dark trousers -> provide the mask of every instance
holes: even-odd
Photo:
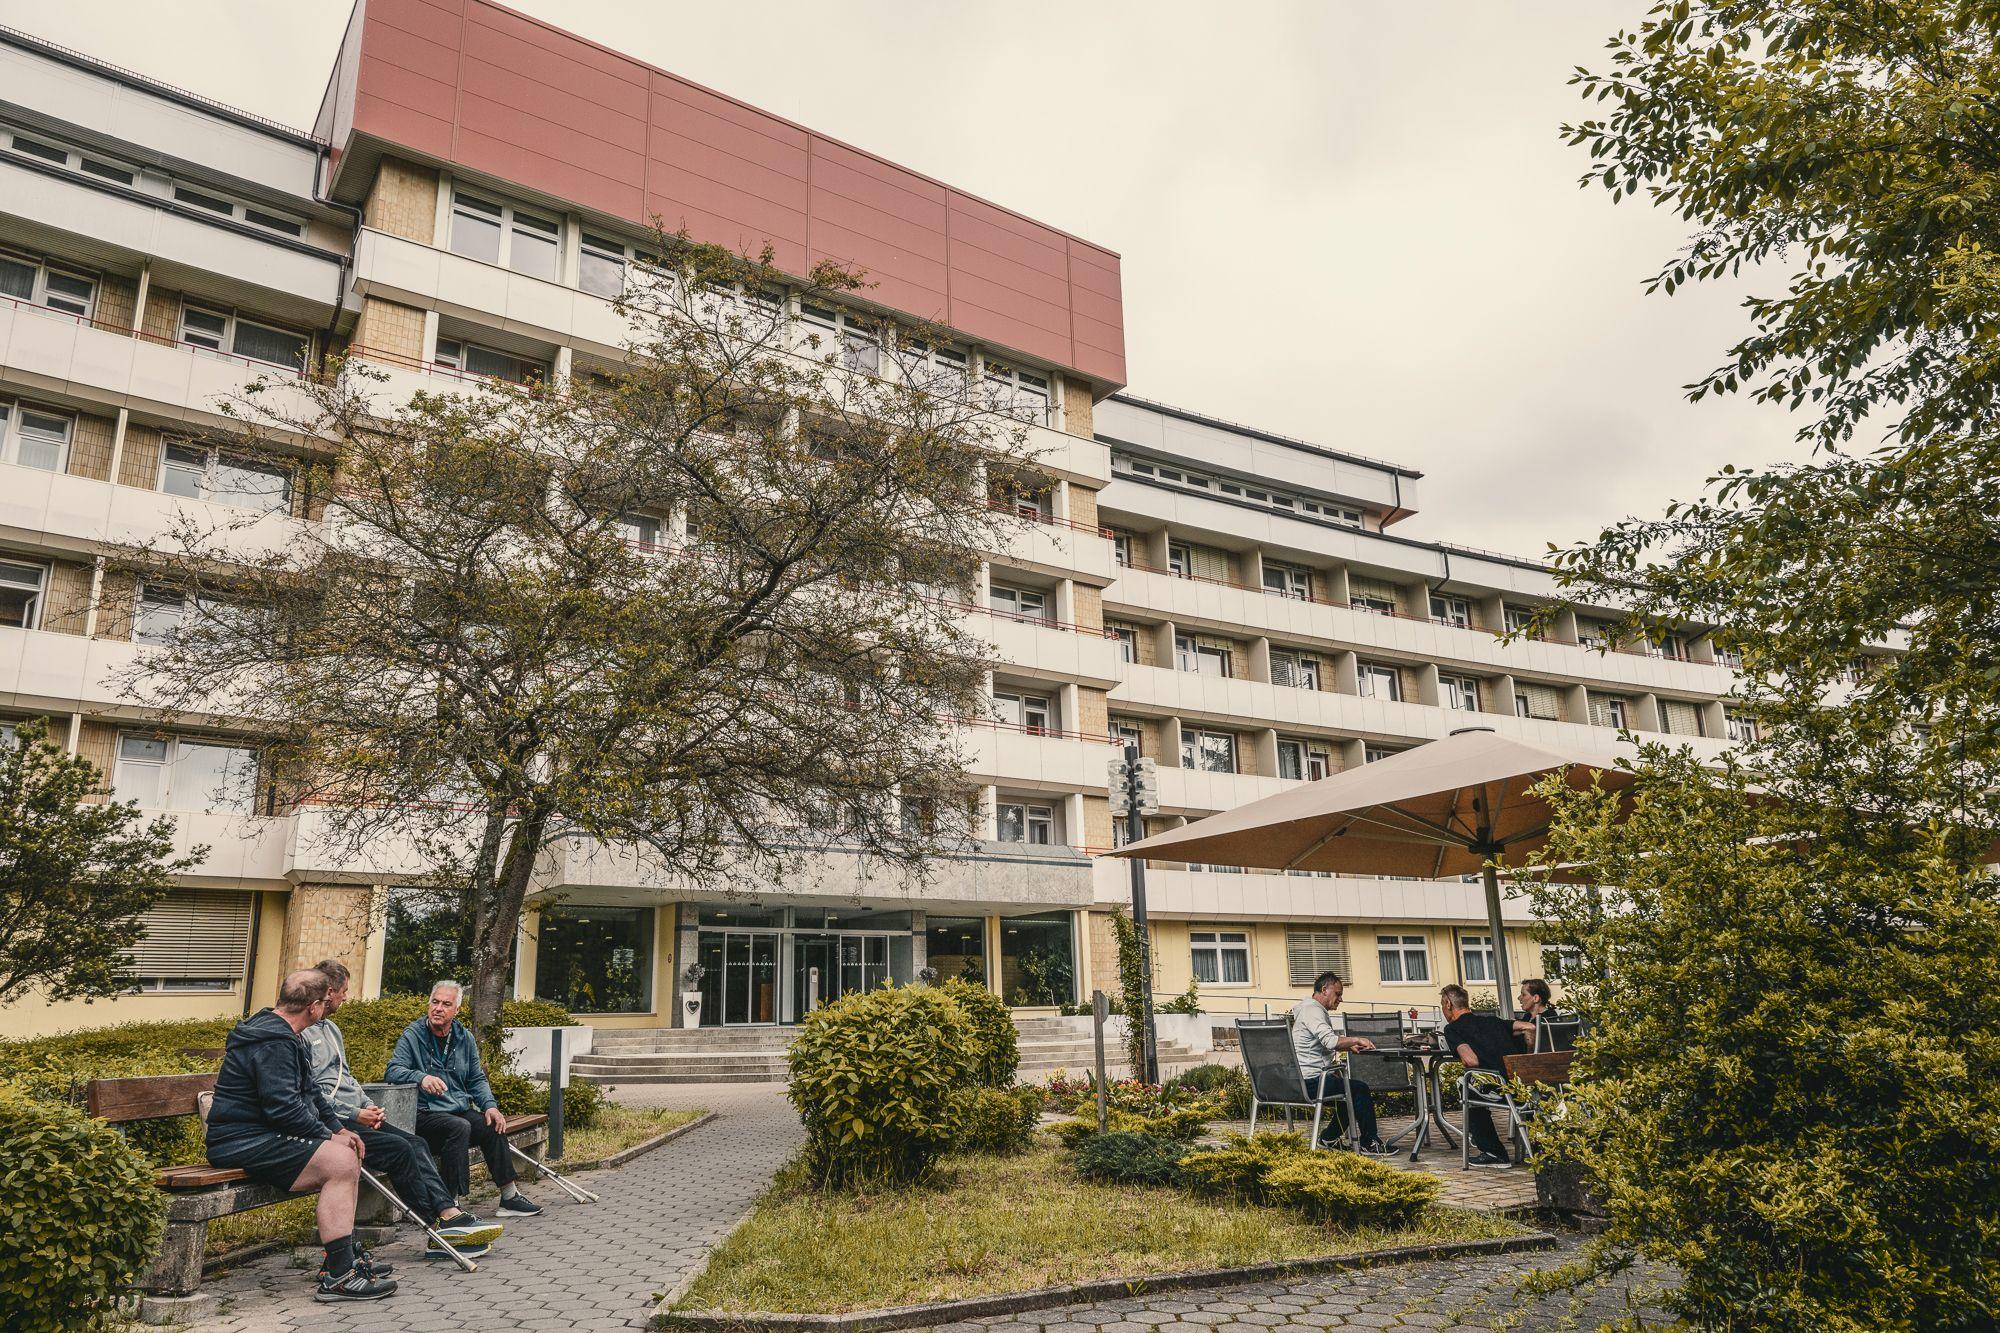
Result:
[[[1474,1107],[1468,1108],[1467,1122],[1471,1139],[1478,1152],[1505,1158],[1510,1156],[1506,1146],[1498,1132],[1492,1112]]]
[[[1378,1136],[1377,1125],[1371,1087],[1366,1082],[1356,1079],[1348,1084],[1352,1097],[1355,1121],[1359,1132],[1359,1141],[1364,1144],[1375,1140]],[[1342,1132],[1339,1110],[1341,1103],[1335,1101],[1331,1115],[1322,1123],[1321,1142],[1331,1142],[1338,1139]],[[1326,1076],[1323,1083],[1322,1096],[1337,1095],[1340,1088],[1340,1079],[1337,1071]]]
[[[516,1177],[504,1135],[493,1129],[478,1110],[460,1112],[419,1111],[416,1122],[418,1135],[429,1147],[445,1187],[459,1197],[467,1196],[470,1186],[469,1148],[476,1145],[481,1152],[493,1183],[498,1186],[510,1185]]]
[[[446,1209],[455,1206],[455,1198],[443,1183],[427,1145],[415,1135],[384,1122],[378,1129],[368,1129],[357,1120],[348,1120],[344,1126],[359,1135],[365,1148],[364,1166],[378,1176],[386,1176],[401,1200],[432,1222]]]

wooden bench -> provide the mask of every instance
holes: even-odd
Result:
[[[250,1181],[241,1170],[200,1164],[159,1168],[155,1184],[167,1195],[166,1224],[160,1248],[141,1281],[140,1318],[147,1323],[190,1322],[214,1312],[215,1300],[199,1292],[206,1253],[206,1229],[208,1221],[308,1195]],[[202,1097],[214,1091],[216,1073],[92,1080],[84,1089],[89,1115],[118,1126],[202,1113]],[[505,1131],[512,1143],[539,1161],[547,1145],[547,1116],[540,1114],[508,1116]],[[364,1202],[378,1198],[365,1182],[361,1192]],[[373,1211],[386,1222],[393,1222],[383,1205]]]
[[[1560,1088],[1568,1085],[1574,1051],[1563,1050],[1530,1054],[1517,1054],[1505,1056],[1504,1063],[1507,1075],[1512,1080],[1531,1085],[1542,1085]]]

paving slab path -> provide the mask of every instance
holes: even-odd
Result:
[[[206,1288],[224,1300],[220,1314],[194,1327],[219,1333],[277,1333],[305,1329],[358,1333],[499,1333],[504,1330],[610,1330],[643,1327],[654,1306],[654,1296],[673,1287],[729,1231],[803,1137],[781,1084],[723,1084],[621,1089],[616,1096],[624,1104],[707,1108],[719,1118],[621,1167],[579,1176],[603,1201],[577,1206],[547,1181],[526,1187],[546,1211],[537,1219],[506,1219],[507,1234],[472,1275],[421,1257],[423,1235],[407,1225],[378,1255],[393,1263],[400,1290],[388,1300],[340,1305],[315,1303],[310,1275],[282,1255],[256,1260],[211,1281]]]

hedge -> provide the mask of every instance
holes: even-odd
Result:
[[[1429,1174],[1403,1171],[1388,1164],[1339,1150],[1312,1150],[1299,1134],[1269,1134],[1251,1138],[1231,1134],[1221,1146],[1187,1153],[1180,1161],[1181,1180],[1198,1192],[1238,1197],[1271,1205],[1291,1207],[1324,1224],[1345,1229],[1366,1226],[1399,1227],[1407,1224],[1438,1199],[1443,1183]]]
[[[1019,1065],[1018,1032],[1009,1007],[988,989],[962,978],[953,978],[941,988],[959,1004],[978,1048],[973,1076],[980,1085],[990,1088],[1006,1088],[1012,1083]]]

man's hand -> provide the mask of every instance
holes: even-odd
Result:
[[[351,1148],[358,1159],[365,1159],[365,1145],[359,1136],[350,1130],[343,1129],[332,1136],[333,1140]]]
[[[1358,1037],[1342,1037],[1338,1044],[1340,1050],[1366,1052],[1375,1050],[1375,1045],[1371,1039]]]
[[[424,1093],[435,1095],[442,1095],[448,1091],[448,1086],[442,1078],[435,1075],[426,1075],[421,1080],[419,1086]]]
[[[365,1127],[371,1129],[379,1129],[385,1120],[385,1112],[383,1108],[378,1106],[368,1106],[359,1109],[356,1115],[356,1120]]]
[[[495,1106],[484,1111],[484,1116],[489,1126],[497,1132],[504,1133],[506,1124],[506,1116]]]

